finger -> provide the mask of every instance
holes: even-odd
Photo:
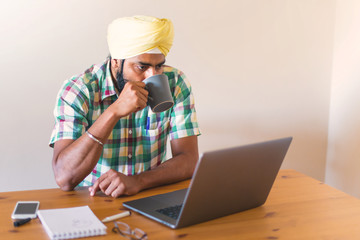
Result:
[[[120,184],[111,194],[111,196],[115,198],[119,197],[125,193],[125,188],[124,184]]]
[[[99,178],[94,184],[92,187],[89,187],[90,195],[90,196],[94,196],[97,191],[99,191],[99,180],[98,182]]]
[[[131,82],[131,84],[129,84],[129,88],[135,91],[137,92],[135,93],[140,93],[142,95],[146,96],[147,99],[148,92],[146,88],[144,87],[146,86],[145,83],[141,82]]]
[[[107,188],[105,192],[104,193],[109,196],[110,195],[112,195],[112,192],[120,185],[118,184],[122,184],[119,180],[115,179],[113,179],[113,180]]]
[[[124,87],[120,95],[124,93],[134,89],[136,86],[132,83],[134,82],[128,81],[124,86]]]
[[[139,93],[137,93],[135,98],[133,99],[134,103],[133,101],[134,110],[133,108],[134,111],[138,111],[146,107],[147,105],[147,97]]]
[[[140,88],[144,89],[146,84],[144,82],[140,81],[135,81],[137,82],[134,82],[136,86],[140,87]]]
[[[147,102],[149,92],[146,90],[141,88],[139,91],[139,96],[143,101]]]
[[[133,88],[144,89],[145,87],[145,83],[138,81],[128,81],[125,85],[125,86]]]
[[[145,108],[146,106],[147,108],[147,103],[146,103],[142,102],[144,103],[139,103],[136,105],[136,109],[133,111],[135,112],[139,111]]]
[[[143,96],[140,97],[140,95],[138,100],[136,100],[136,107],[141,108],[141,109],[147,106],[147,98],[146,98]]]
[[[105,193],[107,189],[111,183],[111,179],[109,178],[107,178],[102,181],[101,182],[99,185],[100,190]]]
[[[124,89],[125,89],[129,91],[134,91],[136,93],[141,93],[143,95],[147,95],[148,93],[148,92],[145,88],[145,83],[141,82],[134,81],[130,81],[126,83]]]
[[[136,96],[140,99],[145,102],[147,102],[149,92],[145,89],[141,88],[137,88],[136,91]]]
[[[103,180],[107,177],[106,172],[105,174],[100,176],[95,182],[93,185],[94,186],[89,187],[90,195],[90,196],[94,196],[98,190],[99,192],[100,190],[100,185]]]

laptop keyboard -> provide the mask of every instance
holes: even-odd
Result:
[[[156,211],[165,215],[174,219],[177,219],[179,215],[180,211],[182,207],[182,203],[181,205],[177,205],[169,207],[156,210]]]

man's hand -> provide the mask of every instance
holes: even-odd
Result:
[[[147,106],[148,92],[145,88],[145,83],[141,82],[132,81],[128,81],[126,84],[119,97],[114,104],[111,105],[111,106],[115,111],[118,116],[121,117],[129,115],[129,114],[140,110],[146,107]]]
[[[90,195],[94,196],[97,191],[101,191],[107,195],[116,198],[122,195],[133,195],[139,192],[141,188],[140,189],[139,183],[136,176],[127,176],[112,169],[110,170],[98,178],[92,187],[89,187]]]

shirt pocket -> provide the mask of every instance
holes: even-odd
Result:
[[[143,129],[149,131],[147,132],[160,129],[164,129],[168,128],[169,124],[169,117],[163,116],[160,114],[149,114],[146,119],[146,121],[144,125],[143,124]]]
[[[144,124],[141,128],[141,134],[143,138],[147,138],[152,141],[156,140],[160,138],[164,138],[169,127],[170,123],[169,119],[167,118],[160,118],[155,114],[148,116],[147,119],[146,124]]]
[[[159,132],[162,130],[160,129],[142,129],[142,133],[141,131],[143,137],[146,138],[150,138],[150,140],[153,140],[158,138],[159,134]]]

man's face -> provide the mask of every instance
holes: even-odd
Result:
[[[165,62],[165,56],[162,54],[142,54],[125,60],[124,64],[123,75],[124,79],[130,81],[142,81],[147,78],[154,75],[163,73],[163,66]]]
[[[142,81],[147,78],[154,75],[163,73],[163,66],[165,62],[165,56],[162,54],[142,54],[140,55],[126,59],[123,66],[122,76],[121,73],[121,67],[119,67],[116,73],[116,79],[120,93],[124,86],[127,81]]]

